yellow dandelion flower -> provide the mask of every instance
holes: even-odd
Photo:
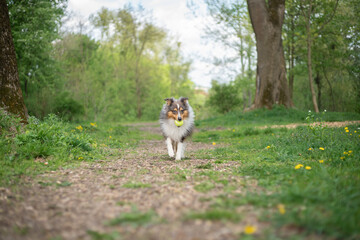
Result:
[[[344,157],[340,157],[341,160],[344,160],[346,158]]]
[[[354,132],[355,133],[357,133],[356,129]]]
[[[323,151],[324,150],[326,150],[322,147],[318,148]]]
[[[268,149],[271,147],[269,146],[265,147]]]
[[[295,166],[295,169],[299,169],[303,167],[303,165],[301,164],[299,164]]]
[[[319,160],[319,163],[324,163],[324,160]]]
[[[311,167],[310,166],[306,166],[305,169],[307,170],[311,170]]]
[[[215,146],[216,144],[216,142],[214,142],[211,144]]]
[[[348,127],[343,128],[346,130],[348,130]]]
[[[82,160],[84,158],[82,157],[78,157],[78,160]]]
[[[246,227],[245,225],[244,232],[245,234],[250,235],[254,234],[256,231],[256,227],[251,225],[247,225]]]
[[[234,132],[235,132],[235,129],[231,130]]]
[[[80,125],[75,128],[81,131],[84,130],[82,129],[84,128]]]
[[[350,130],[346,130],[347,134],[349,131]]]
[[[354,151],[350,150],[349,149],[348,154],[350,154]]]
[[[278,204],[277,206],[279,213],[283,215],[284,214],[286,213],[285,206],[284,204]]]
[[[310,151],[313,149],[311,148],[307,149]]]
[[[109,136],[110,140],[112,137],[113,136]]]
[[[97,127],[97,124],[95,123],[90,123],[91,126],[96,127]]]

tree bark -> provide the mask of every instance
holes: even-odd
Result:
[[[9,16],[6,0],[0,0],[0,107],[5,109],[7,111],[21,117],[24,123],[28,122],[27,121],[27,111],[24,102],[19,80],[15,51],[14,45],[11,32]]]
[[[312,10],[312,1],[310,1],[310,5],[308,11],[308,17],[306,20],[307,42],[307,59],[308,77],[310,86],[311,96],[312,94],[312,99],[314,110],[317,114],[319,111],[319,110],[317,102],[316,95],[313,82],[312,71],[312,45],[311,26],[311,22],[310,18]]]
[[[322,108],[321,99],[322,90],[321,92],[322,88],[321,90],[321,78],[319,72],[316,73],[315,82],[317,86],[318,92],[317,91],[318,95],[317,93],[318,108],[319,112]]]
[[[247,0],[251,22],[255,33],[257,53],[257,63],[256,90],[254,108],[260,108],[265,107],[271,109],[274,104],[281,104],[287,107],[292,107],[293,103],[290,97],[288,85],[286,77],[286,73],[284,53],[281,36],[284,17],[285,5],[285,0],[268,0],[267,4],[265,0]]]
[[[295,49],[294,37],[295,27],[294,20],[294,16],[290,15],[288,16],[291,18],[290,22],[290,26],[291,30],[290,31],[291,33],[288,52],[289,52],[289,94],[292,101],[293,99],[293,95],[294,77],[294,71]]]

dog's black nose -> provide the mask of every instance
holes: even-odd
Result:
[[[181,121],[183,119],[180,117],[178,117],[178,121]]]

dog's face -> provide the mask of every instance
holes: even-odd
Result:
[[[164,100],[167,102],[167,115],[168,119],[173,119],[179,121],[185,120],[189,116],[188,103],[187,105],[188,98],[184,97],[183,97],[178,100],[176,100],[173,98],[168,98]]]

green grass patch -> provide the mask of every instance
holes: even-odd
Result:
[[[141,212],[135,208],[133,208],[131,212],[125,213],[123,213],[108,222],[107,225],[111,226],[120,225],[130,225],[134,227],[146,225],[153,224],[160,222],[161,220],[154,211]]]
[[[202,183],[195,185],[194,188],[196,191],[205,193],[210,191],[211,190],[215,188],[215,185],[213,183],[209,182],[202,182]]]
[[[101,233],[96,231],[88,230],[87,233],[91,238],[93,240],[116,240],[121,239],[121,237],[119,233],[115,231],[114,231],[110,233]]]
[[[215,221],[220,221],[220,220],[236,222],[241,220],[241,216],[237,213],[234,211],[232,211],[224,209],[218,209],[214,208],[216,209],[210,209],[203,212],[192,212],[187,214],[185,218],[188,219],[197,219]]]
[[[129,182],[125,183],[122,187],[127,188],[150,188],[151,186],[151,184],[144,183],[138,182]]]
[[[207,164],[202,164],[195,167],[198,169],[211,169],[213,167],[211,163],[205,163]]]
[[[272,110],[264,109],[257,109],[252,111],[246,112],[242,112],[240,111],[227,113],[226,115],[222,115],[214,117],[196,121],[197,127],[220,127],[218,126],[235,128],[245,126],[255,126],[279,124],[298,123],[305,123],[307,122],[306,118],[308,113],[306,112],[295,109],[287,109],[281,105],[277,106],[274,106]],[[314,119],[318,119],[324,121],[335,121],[356,120],[360,120],[360,113],[330,112],[326,112],[326,114],[322,113],[314,114]]]
[[[217,162],[237,161],[240,165],[233,169],[230,175],[237,176],[244,179],[243,183],[228,183],[231,187],[243,188],[244,194],[240,195],[225,195],[211,199],[211,210],[216,209],[223,211],[230,212],[240,206],[249,204],[261,210],[264,216],[270,217],[273,227],[278,228],[285,225],[296,226],[307,234],[317,233],[325,238],[355,239],[360,236],[360,131],[360,125],[351,125],[346,127],[336,128],[302,126],[295,129],[258,129],[254,127],[266,124],[281,124],[291,122],[331,121],[348,120],[360,120],[359,114],[345,114],[328,113],[319,115],[291,110],[285,112],[280,108],[273,111],[263,110],[258,110],[248,113],[234,113],[212,119],[200,121],[200,126],[204,126],[194,137],[194,141],[224,143],[226,144],[210,150],[201,150],[196,153],[196,158],[202,159],[213,159]],[[219,182],[227,179],[211,171],[204,171],[198,174],[208,177],[211,182]],[[205,182],[196,188],[205,192],[211,190],[211,184]],[[209,126],[213,126],[217,124],[228,127],[220,130],[207,130]],[[282,203],[287,211],[283,214],[279,213],[277,206]],[[200,217],[207,216],[203,212]]]
[[[19,118],[13,116],[0,109],[0,186],[16,184],[23,175],[31,176],[48,171],[56,170],[60,167],[73,167],[84,161],[92,161],[113,156],[120,156],[122,150],[136,147],[141,140],[155,138],[150,134],[135,129],[112,123],[92,123],[94,122],[72,123],[65,122],[54,115],[50,115],[42,120],[30,117],[27,125],[22,125]]]

